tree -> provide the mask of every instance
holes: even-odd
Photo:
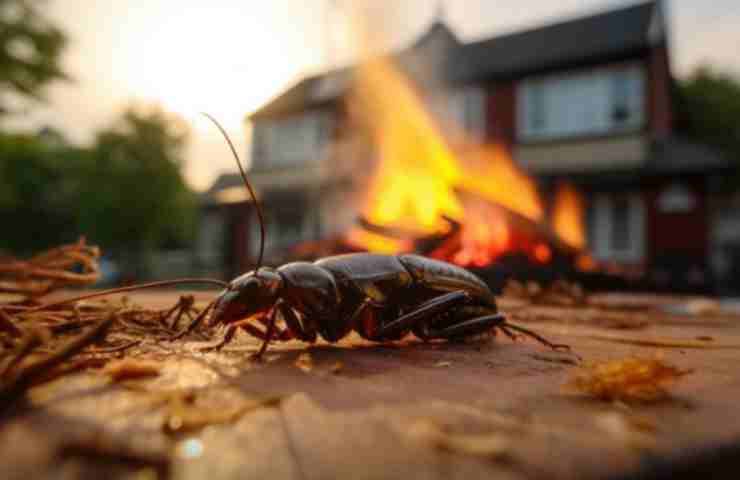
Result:
[[[46,132],[41,135],[19,134],[0,134],[0,226],[0,249],[27,254],[84,236],[107,252],[130,261],[131,268],[141,274],[149,253],[159,248],[188,246],[193,239],[196,204],[195,194],[188,188],[181,174],[187,131],[183,121],[160,110],[130,107],[111,126],[98,132],[94,146],[85,148],[68,145],[58,133]]]
[[[85,161],[86,152],[59,142],[48,143],[33,135],[21,134],[0,134],[0,231],[0,248],[28,254],[50,246],[74,240],[79,234],[75,220],[75,210],[79,172]]]
[[[9,113],[13,96],[37,99],[43,99],[43,87],[51,81],[68,78],[60,66],[60,57],[67,40],[65,34],[48,20],[41,12],[39,7],[43,0],[0,0],[0,116]]]
[[[151,250],[165,246],[184,246],[191,240],[195,221],[195,197],[185,183],[180,171],[183,161],[183,151],[187,136],[187,130],[183,121],[158,109],[145,109],[130,106],[112,126],[99,132],[91,152],[92,160],[80,177],[78,222],[80,230],[105,249],[131,255],[142,264]]]
[[[722,150],[740,166],[740,80],[732,75],[718,72],[708,67],[701,67],[685,80],[679,83],[679,116],[680,128],[688,135],[698,141],[712,145]]]

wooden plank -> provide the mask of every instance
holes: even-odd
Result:
[[[653,405],[612,405],[563,390],[578,368],[574,356],[548,350],[531,341],[513,343],[502,336],[486,343],[459,344],[406,341],[378,346],[354,337],[335,345],[308,346],[297,341],[271,347],[263,364],[254,363],[247,356],[258,348],[258,341],[241,336],[221,352],[200,353],[198,342],[163,344],[146,342],[136,351],[161,365],[159,376],[122,385],[110,383],[98,370],[71,376],[31,391],[35,409],[4,419],[0,425],[0,459],[10,479],[76,476],[120,472],[154,475],[162,472],[149,465],[164,457],[170,478],[262,478],[285,479],[352,478],[490,478],[595,478],[631,472],[649,459],[666,458],[740,439],[740,380],[735,371],[740,357],[740,318],[726,313],[679,315],[664,312],[667,299],[637,301],[572,308],[528,304],[506,299],[501,303],[512,319],[558,342],[567,342],[586,361],[662,355],[663,361],[694,372],[675,384],[671,400]],[[220,419],[199,429],[169,433],[164,427],[173,413],[173,391],[195,411]],[[94,443],[100,439],[128,453],[139,462],[78,454],[60,461],[59,453],[69,441]],[[220,415],[242,405],[278,396],[283,402],[244,409],[233,417]],[[176,293],[142,296],[153,304],[166,304],[178,298]]]

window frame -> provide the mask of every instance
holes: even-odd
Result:
[[[277,168],[287,168],[302,167],[320,161],[324,148],[331,140],[331,128],[332,116],[329,112],[319,111],[307,111],[299,114],[281,118],[258,120],[253,127],[253,143],[252,156],[253,164],[256,168],[266,170]]]
[[[527,78],[519,82],[517,89],[517,136],[520,142],[535,142],[608,135],[638,131],[645,128],[647,119],[646,104],[647,88],[645,67],[640,64],[623,65]],[[626,105],[628,115],[625,120],[616,119],[615,111],[618,102]],[[536,125],[532,122],[536,111],[541,121]],[[621,103],[617,97],[626,94]]]
[[[587,227],[590,233],[589,238],[593,243],[590,247],[595,258],[599,260],[633,264],[644,261],[646,253],[646,209],[643,197],[638,191],[634,193],[614,194],[598,194],[592,197],[590,208],[594,210],[587,215],[589,223]],[[616,214],[616,205],[626,200],[628,205],[627,220],[627,246],[623,248],[615,247],[615,240],[616,230],[619,226],[615,220]]]

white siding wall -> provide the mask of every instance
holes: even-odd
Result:
[[[324,149],[330,137],[331,117],[328,113],[310,112],[282,119],[257,121],[254,128],[253,164],[260,169],[267,169],[296,166],[300,166],[321,160]]]

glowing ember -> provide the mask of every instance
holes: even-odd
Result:
[[[573,247],[580,249],[584,249],[587,243],[583,221],[584,210],[582,197],[574,187],[567,183],[563,183],[559,187],[555,198],[552,221],[553,228],[563,241]]]
[[[510,230],[504,219],[495,211],[484,212],[484,207],[466,210],[465,225],[462,232],[462,243],[461,248],[453,257],[453,262],[463,265],[485,266],[491,263],[502,253],[511,248]]]
[[[552,253],[550,248],[545,244],[541,243],[536,245],[533,251],[533,256],[534,254],[535,259],[541,263],[548,263],[552,257]]]

